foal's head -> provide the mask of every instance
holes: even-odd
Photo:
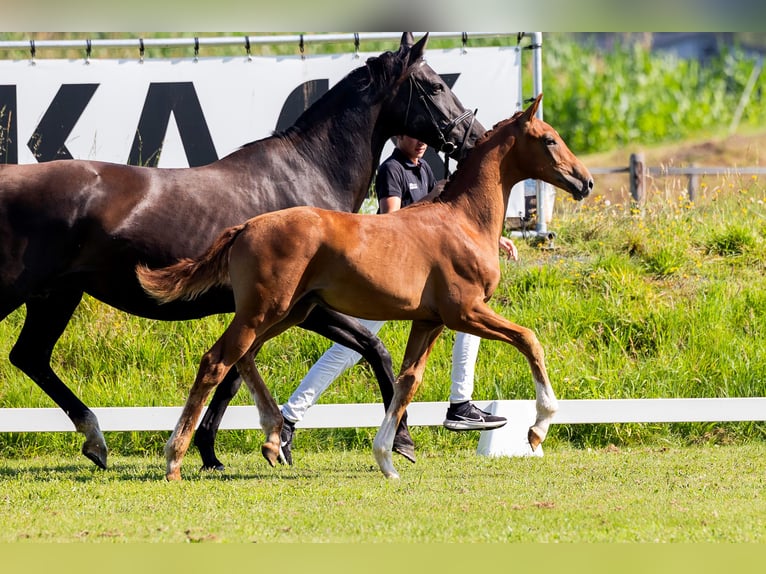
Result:
[[[587,196],[593,188],[594,182],[589,170],[570,150],[557,131],[548,124],[535,116],[542,97],[541,93],[525,111],[517,113],[510,119],[496,125],[487,137],[504,137],[512,147],[501,163],[501,172],[506,177],[513,176],[523,179],[537,179],[545,181],[570,193],[578,201]]]

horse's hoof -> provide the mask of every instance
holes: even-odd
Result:
[[[542,443],[542,439],[538,435],[534,429],[534,427],[531,427],[528,432],[528,441],[531,447],[533,452],[535,451],[538,446]]]
[[[394,443],[392,450],[402,456],[413,464],[416,463],[416,459],[414,445],[402,444],[398,444]]]
[[[82,449],[82,454],[94,463],[98,467],[103,470],[107,469],[107,452],[105,447],[97,449],[92,449],[84,445]]]
[[[218,463],[210,465],[206,464],[203,464],[200,469],[202,471],[216,471],[221,472],[225,471],[225,467],[222,463],[218,462]]]
[[[181,476],[180,471],[176,470],[178,471],[174,471],[166,473],[166,481],[170,482],[174,482],[181,481]]]
[[[270,443],[263,443],[261,450],[263,456],[267,461],[271,467],[275,467],[277,464],[279,459],[280,451],[279,447],[274,445]]]
[[[391,450],[378,448],[373,447],[373,454],[379,468],[386,478],[394,479],[398,479],[399,475],[394,466],[391,459]]]

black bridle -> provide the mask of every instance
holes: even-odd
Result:
[[[434,116],[433,109],[437,109],[438,107],[431,96],[426,91],[416,78],[409,76],[409,84],[410,88],[404,124],[406,128],[412,103],[413,93],[417,93],[418,98],[423,104],[427,111],[432,124],[438,133],[441,142],[439,150],[445,154],[445,170],[447,166],[447,158],[457,150],[462,153],[465,143],[474,121],[476,112],[466,111],[451,120],[447,120],[447,115],[441,114],[446,122],[442,127]],[[470,117],[470,121],[469,125],[465,132],[459,147],[447,140],[447,137],[457,125]]]

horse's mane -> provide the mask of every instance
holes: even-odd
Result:
[[[402,69],[395,64],[405,62],[401,48],[397,53],[387,51],[378,56],[369,57],[364,65],[354,69],[334,85],[313,104],[303,111],[294,124],[282,130],[274,130],[270,137],[280,139],[289,139],[302,131],[304,126],[320,119],[326,115],[325,110],[320,118],[315,117],[319,110],[324,110],[331,106],[330,102],[337,99],[364,102],[367,97],[380,97],[385,94],[383,88],[390,85],[391,77],[401,74]],[[262,140],[254,140],[243,145],[240,149],[251,146]]]

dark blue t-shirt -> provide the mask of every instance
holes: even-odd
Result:
[[[396,147],[391,156],[380,164],[375,182],[376,193],[379,201],[386,197],[400,197],[402,207],[415,203],[427,195],[433,188],[435,184],[435,179],[432,171],[428,163],[421,159],[416,166]]]

